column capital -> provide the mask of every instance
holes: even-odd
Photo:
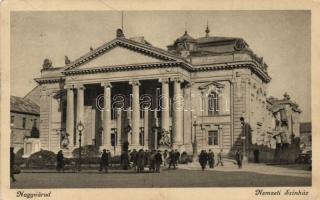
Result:
[[[79,83],[80,84],[76,84],[75,83],[74,88],[77,88],[79,91],[79,89],[84,90],[85,88],[85,86],[84,85]]]
[[[129,83],[130,85],[135,86],[140,86],[141,85],[139,80],[130,80]]]
[[[169,83],[170,79],[169,81],[169,78],[159,78],[159,82],[161,83],[165,83],[165,84]]]
[[[102,81],[101,86],[109,88],[112,88],[112,84],[108,81],[104,82],[103,83]]]
[[[70,90],[74,89],[74,85],[72,84],[66,84],[65,86],[64,84],[64,89]]]
[[[171,80],[171,81],[180,83],[185,82],[183,81],[185,80],[180,77],[174,77],[169,79]]]

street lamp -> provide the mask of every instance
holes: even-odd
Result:
[[[79,161],[78,170],[81,171],[81,145],[82,131],[84,130],[84,126],[82,122],[80,121],[77,125],[77,129],[79,132]]]
[[[194,134],[193,149],[193,161],[195,162],[197,159],[198,154],[197,147],[196,131],[197,126],[199,125],[196,120],[197,116],[194,116],[194,121],[193,125],[194,129]]]
[[[244,135],[242,136],[241,137],[241,138],[243,142],[243,162],[246,162],[247,161],[247,157],[246,144],[246,136]]]

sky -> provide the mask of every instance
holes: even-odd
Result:
[[[125,11],[123,17],[124,34],[128,38],[138,36],[142,36],[153,45],[164,49],[187,30],[190,35],[195,38],[204,36],[207,22],[210,29],[210,36],[242,37],[258,56],[262,56],[269,67],[268,72],[272,79],[268,87],[268,95],[281,98],[286,91],[292,100],[298,103],[302,111],[300,121],[304,122],[311,121],[311,54],[310,50],[311,40],[311,15],[309,11]],[[70,60],[76,59],[89,51],[90,46],[95,48],[115,38],[117,28],[121,28],[121,11],[76,11],[38,12],[11,12],[11,95],[24,96],[38,84],[33,79],[39,77],[44,58],[50,58],[56,68],[64,65],[64,55],[68,56]]]

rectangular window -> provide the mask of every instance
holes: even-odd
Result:
[[[27,118],[23,117],[22,122],[22,128],[25,129],[26,127],[26,119]]]
[[[34,119],[33,122],[33,127],[37,127],[37,119]]]
[[[218,131],[216,130],[212,131],[209,131],[208,134],[208,145],[215,145],[215,146],[219,145],[219,141],[218,143],[219,140]]]
[[[10,120],[11,125],[14,125],[14,116],[12,116],[11,115]]]
[[[116,128],[112,128],[111,131],[111,144],[113,147],[117,145],[117,129]]]

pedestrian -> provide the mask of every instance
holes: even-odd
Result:
[[[163,154],[164,162],[164,166],[166,166],[167,157],[168,155],[168,151],[166,149]]]
[[[207,162],[207,157],[208,159],[207,153],[203,150],[202,150],[199,156],[199,162],[201,166],[203,172],[205,170]]]
[[[145,156],[144,167],[146,167],[150,165],[149,160],[150,162],[150,157],[151,153],[147,150],[145,150]]]
[[[209,168],[214,168],[214,154],[212,150],[210,149],[209,148],[208,159]]]
[[[217,156],[218,161],[217,162],[216,166],[219,166],[217,165],[221,164],[221,166],[223,166],[222,155],[222,153],[223,149],[221,149]]]
[[[57,154],[57,163],[56,170],[60,172],[60,171],[64,171],[64,158],[62,150],[60,150]]]
[[[175,150],[171,150],[169,154],[169,160],[170,158],[169,165],[169,170],[173,164],[173,168],[176,169],[176,155],[174,151]]]
[[[123,151],[120,158],[121,162],[121,165],[123,170],[128,170],[129,164],[129,156],[128,152],[124,151]]]
[[[143,150],[144,149],[140,149],[138,153],[137,154],[137,160],[136,158],[137,162],[137,172],[139,173],[143,171],[144,169],[144,160],[145,162],[144,154],[145,154]]]
[[[175,157],[176,165],[177,167],[180,159],[180,153],[176,148],[175,150]]]
[[[103,148],[103,152],[101,156],[100,163],[100,170],[99,170],[101,173],[104,168],[106,174],[108,171],[109,163],[110,155],[105,148],[104,150]]]
[[[150,162],[149,167],[149,171],[153,172],[154,174],[155,170],[155,160],[156,150],[152,150],[149,161]]]
[[[135,170],[137,170],[137,157],[138,151],[137,153],[136,149],[133,149],[133,150],[130,155],[130,163],[131,161],[134,169]]]
[[[237,149],[235,157],[237,164],[239,169],[242,168],[242,155],[239,149]]]
[[[159,149],[158,151],[155,155],[155,171],[158,173],[160,173],[160,166],[162,163],[162,157],[161,152]]]
[[[12,181],[15,182],[16,180],[14,176],[15,159],[14,149],[13,147],[10,147],[10,176]]]

